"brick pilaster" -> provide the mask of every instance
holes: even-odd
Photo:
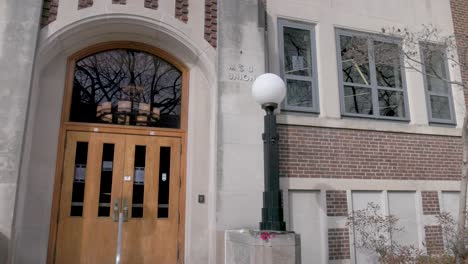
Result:
[[[422,198],[423,215],[435,215],[440,213],[440,209],[438,195],[437,191],[423,191],[421,192]]]
[[[189,5],[188,0],[176,0],[175,11],[175,17],[185,23],[189,22],[188,21],[188,17],[189,11],[188,9]]]
[[[45,0],[43,5],[41,21],[41,27],[43,27],[56,20],[59,2],[59,0]]]
[[[459,60],[460,60],[462,80],[464,84],[468,84],[468,21],[468,2],[465,0],[451,0],[450,2],[451,4],[452,16],[454,27],[454,31],[456,38]],[[468,91],[465,90],[465,104],[468,105]]]
[[[205,31],[204,29],[205,38],[212,46],[216,48],[217,46],[217,0],[205,0]]]
[[[82,9],[84,8],[91,7],[93,4],[93,0],[79,0],[78,3],[78,9]]]
[[[425,231],[425,236],[427,252],[430,255],[439,255],[444,253],[444,246],[443,241],[442,230],[441,226],[437,225],[432,225],[434,226],[426,226],[424,227]]]
[[[347,200],[346,191],[327,190],[326,193],[327,215],[328,216],[348,216],[348,211]]]
[[[350,249],[349,228],[333,228],[328,230],[328,244],[329,256],[329,260],[335,260],[350,259]]]
[[[154,9],[158,9],[158,0],[145,0],[144,6],[147,8]]]

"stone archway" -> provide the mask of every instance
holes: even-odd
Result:
[[[54,191],[53,176],[55,172],[55,164],[60,151],[59,141],[62,101],[66,76],[67,58],[75,52],[97,43],[111,41],[136,41],[168,50],[190,70],[188,81],[190,88],[190,99],[188,104],[187,141],[187,157],[186,161],[187,183],[186,196],[191,197],[192,193],[207,192],[206,186],[215,187],[210,183],[215,178],[214,169],[215,150],[216,94],[216,72],[214,68],[214,53],[206,52],[193,44],[190,40],[160,23],[144,18],[114,15],[99,18],[94,17],[68,25],[51,34],[40,42],[33,81],[22,166],[21,179],[16,207],[13,260],[30,263],[45,262],[48,254],[47,246],[50,236],[48,228],[51,217],[52,199]],[[206,258],[209,250],[189,241],[209,236],[208,219],[213,218],[215,213],[207,208],[194,208],[196,201],[185,200],[186,212],[186,224],[184,230],[186,240],[185,245],[181,245],[185,250],[184,254],[199,258]]]

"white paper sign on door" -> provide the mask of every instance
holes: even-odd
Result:
[[[112,171],[113,162],[111,161],[103,161],[102,164],[102,171]]]
[[[135,167],[135,171],[134,182],[136,185],[142,185],[144,184],[144,180],[145,168],[143,167]]]
[[[75,167],[75,171],[74,180],[77,182],[83,182],[85,181],[86,169],[86,165],[82,164],[76,164]]]

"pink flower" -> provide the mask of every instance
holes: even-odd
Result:
[[[269,240],[269,239],[273,237],[273,235],[267,232],[262,232],[260,236],[262,240],[268,242]]]

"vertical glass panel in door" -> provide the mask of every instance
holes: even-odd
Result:
[[[77,142],[75,156],[75,167],[73,184],[72,193],[72,198],[70,216],[82,216],[83,212],[83,206],[85,185],[86,171],[88,151],[88,142]]]
[[[160,150],[159,176],[159,180],[158,203],[158,218],[168,218],[169,214],[169,203],[170,179],[170,175],[171,147],[161,147]]]
[[[144,194],[145,172],[146,148],[146,146],[140,146],[135,146],[134,169],[134,178],[132,200],[132,218],[143,218],[144,198]]]
[[[103,148],[101,170],[100,187],[99,196],[98,217],[107,217],[110,215],[112,184],[113,169],[114,155],[114,144],[104,143]]]

